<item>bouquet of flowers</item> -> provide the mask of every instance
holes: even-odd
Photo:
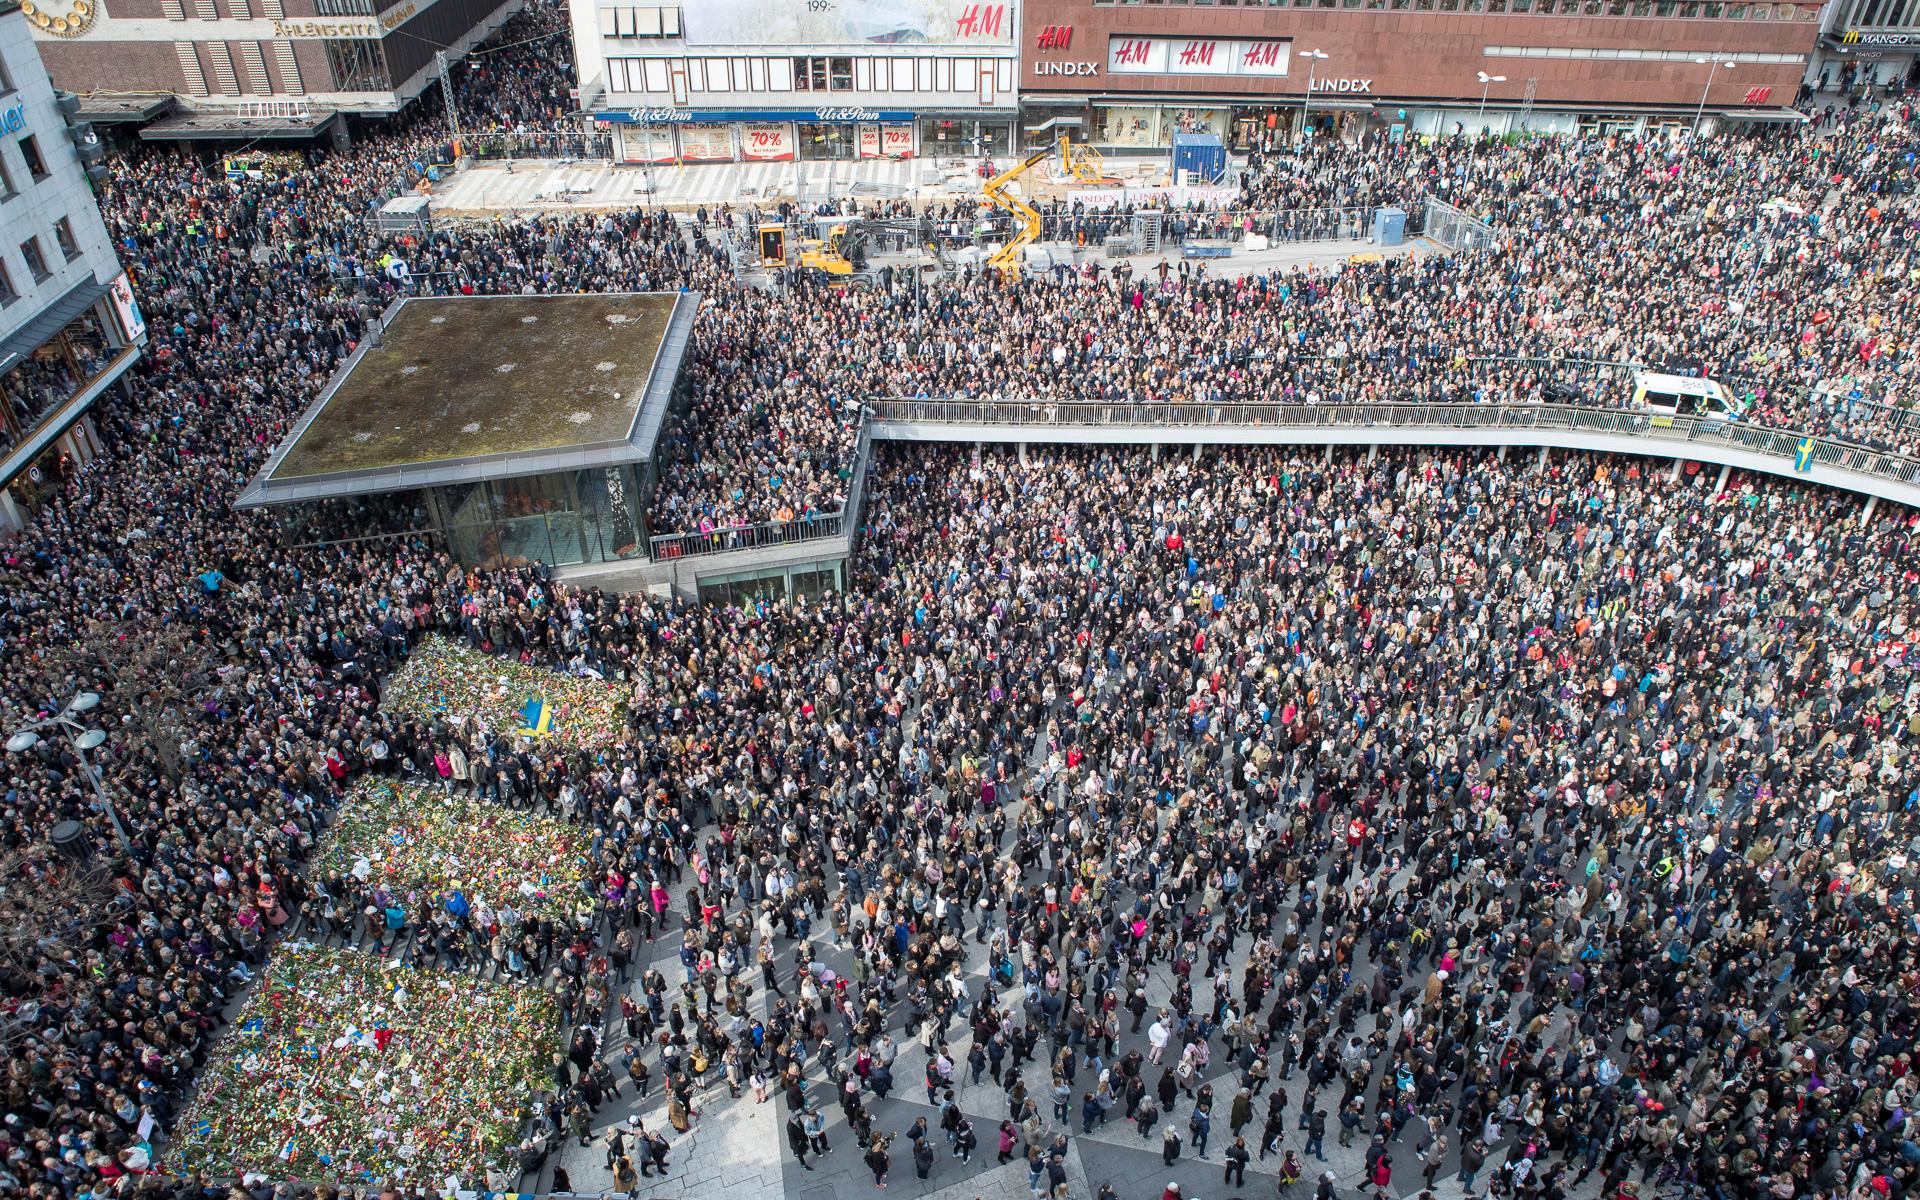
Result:
[[[597,679],[567,675],[480,652],[442,637],[430,637],[411,653],[407,661],[388,683],[384,705],[390,711],[440,719],[477,718],[489,728],[578,748],[601,747],[619,739],[624,720],[621,690]]]
[[[358,952],[290,942],[279,949],[200,1076],[198,1089],[174,1133],[179,1172],[255,1173],[271,1178],[352,1184],[396,1180],[440,1187],[475,1186],[487,1167],[506,1164],[532,1097],[546,1086],[559,1045],[559,1013],[544,990],[413,968]]]
[[[445,794],[442,790],[362,777],[321,844],[317,860],[320,871],[356,874],[394,889],[421,892],[435,903],[457,890],[497,908],[507,904],[524,913],[565,913],[582,897],[587,868],[587,839],[579,829],[559,820],[508,810],[478,798]]]

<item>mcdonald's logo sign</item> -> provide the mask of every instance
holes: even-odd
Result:
[[[1884,32],[1864,31],[1855,28],[1845,30],[1840,36],[1839,41],[1845,45],[1878,46],[1884,47],[1913,45],[1920,42],[1920,35],[1912,32]]]

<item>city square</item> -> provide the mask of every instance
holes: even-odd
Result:
[[[487,1200],[496,1197],[1069,1200],[1906,1200],[1919,1178],[1920,420],[1913,411],[1920,350],[1920,8],[1851,0],[1374,0],[1316,4],[770,0],[199,4],[38,0],[0,9],[0,569],[8,731],[0,904],[8,1061],[0,1192],[32,1200]]]

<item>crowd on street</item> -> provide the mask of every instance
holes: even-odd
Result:
[[[528,217],[390,238],[366,220],[446,150],[435,100],[289,172],[239,181],[186,154],[145,148],[116,159],[102,207],[141,292],[153,345],[95,421],[105,445],[0,553],[5,711],[18,726],[98,690],[107,742],[86,761],[58,735],[5,760],[7,1104],[0,1122],[0,1188],[39,1200],[122,1194],[268,1200],[272,1185],[167,1173],[172,1125],[230,1010],[287,930],[552,990],[568,1048],[512,1151],[533,1171],[566,1140],[607,1136],[595,1114],[627,1082],[665,1105],[608,1150],[615,1181],[668,1170],[685,1129],[765,1095],[798,1166],[839,1141],[882,1182],[933,1137],[874,1125],[874,1097],[925,1087],[949,1155],[1024,1159],[1034,1195],[1064,1195],[1063,1147],[1112,1120],[1167,1157],[1316,1176],[1330,1136],[1367,1145],[1365,1191],[1559,1199],[1684,1184],[1723,1200],[1902,1200],[1920,1174],[1914,1067],[1920,704],[1915,516],[1835,492],[1598,456],[1387,453],[895,450],[879,455],[846,591],[823,599],[700,606],[565,586],[543,569],[461,570],[424,538],[292,547],[230,503],[389,300],[400,294],[697,289],[704,304],[652,517],[657,532],[833,512],[844,501],[863,400],[886,395],[1078,400],[1535,402],[1564,382],[1587,404],[1629,402],[1558,358],[1691,368],[1753,397],[1746,419],[1912,453],[1915,114],[1897,103],[1835,112],[1803,130],[1675,142],[1596,138],[1316,146],[1260,159],[1239,203],[1258,208],[1450,201],[1500,232],[1497,249],[1223,279],[1068,270],[1011,283],[964,272],[913,289],[741,288],[719,239],[738,211]],[[454,891],[401,897],[307,866],[357,782],[400,777],[579,827],[592,849],[567,904],[506,914]],[[564,747],[470,721],[383,710],[387,678],[428,635],[613,682],[626,708],[611,745]],[[553,5],[533,5],[459,86],[463,120],[536,129],[566,103]],[[89,866],[35,851],[65,819],[84,826]],[[1005,1091],[1004,1118],[945,1098],[990,1076]]]

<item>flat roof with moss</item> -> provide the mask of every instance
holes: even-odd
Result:
[[[330,396],[272,472],[273,480],[385,468],[417,463],[607,443],[627,439],[651,376],[676,300],[674,293],[646,294],[417,298],[404,301],[379,337],[337,382]]]
[[[386,312],[379,336],[364,339],[239,499],[243,507],[650,459],[667,411],[701,297],[696,293],[625,293],[490,297],[416,297],[399,300]]]

